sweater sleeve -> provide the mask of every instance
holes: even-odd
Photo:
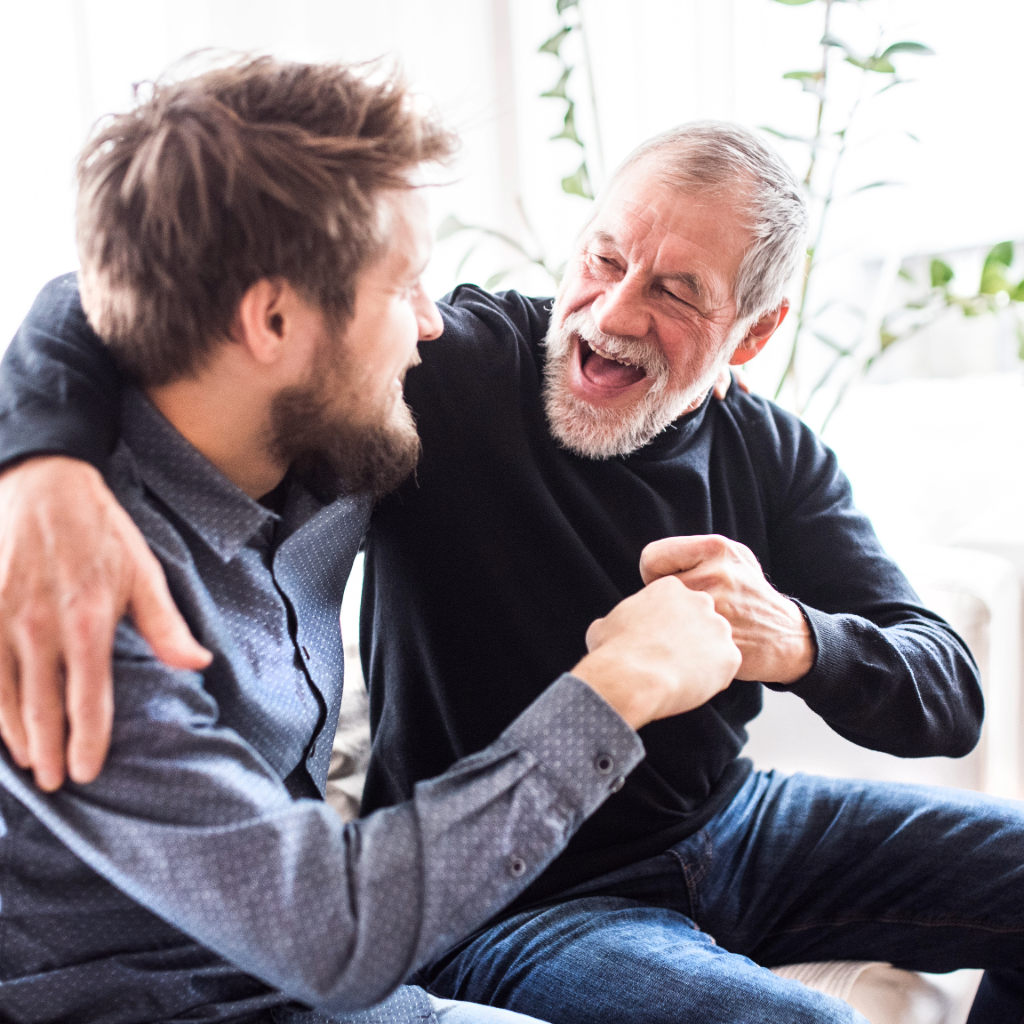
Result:
[[[80,300],[75,274],[69,274],[52,281],[43,288],[0,362],[0,468],[30,455],[61,454],[85,460],[103,471],[117,439],[122,379],[108,351],[87,322]]]
[[[794,685],[770,687],[795,692],[839,734],[863,746],[904,757],[963,756],[971,751],[979,739],[984,707],[977,667],[965,643],[942,618],[925,608],[901,571],[885,553],[869,520],[854,505],[851,487],[832,452],[799,420],[774,410],[779,465],[778,480],[789,484],[770,496],[773,585],[796,600],[808,621],[818,651],[811,671]]]

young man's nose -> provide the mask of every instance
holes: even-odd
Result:
[[[430,341],[440,337],[443,332],[443,322],[436,304],[424,295],[417,308],[417,320],[419,332],[419,342]]]

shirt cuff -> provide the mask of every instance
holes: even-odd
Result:
[[[589,816],[612,794],[621,789],[626,777],[646,755],[638,735],[612,707],[587,684],[567,672],[560,677],[504,731],[503,740],[530,750],[537,758],[541,769],[556,787],[569,807],[579,810],[583,817]]]

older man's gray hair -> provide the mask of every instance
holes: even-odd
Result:
[[[706,120],[684,124],[649,139],[632,152],[616,170],[608,184],[617,181],[639,163],[654,157],[656,173],[663,175],[667,183],[686,194],[734,191],[747,201],[754,243],[743,258],[734,287],[738,321],[749,323],[780,305],[786,288],[804,257],[808,215],[802,190],[792,171],[773,150],[747,129],[732,123]]]

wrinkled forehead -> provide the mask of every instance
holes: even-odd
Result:
[[[694,168],[684,152],[655,151],[642,156],[616,173],[598,197],[592,221],[608,209],[615,215],[635,210],[641,205],[658,209],[664,214],[683,207],[696,208],[713,207],[745,227],[753,225],[752,202],[757,185],[747,174],[719,172],[710,177]]]
[[[673,179],[660,162],[648,158],[619,176],[607,188],[596,211],[580,238],[581,247],[588,248],[599,242],[612,247],[631,262],[659,276],[695,276],[696,288],[717,306],[731,297],[742,260],[754,240],[748,216],[749,196],[741,183],[733,188],[713,186],[688,187]]]

